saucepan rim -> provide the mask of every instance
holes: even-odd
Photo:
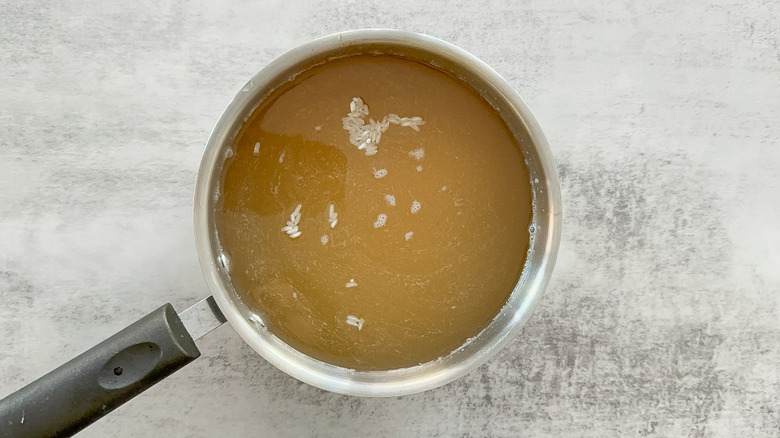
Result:
[[[545,137],[527,105],[508,83],[489,66],[464,50],[434,37],[410,32],[387,29],[361,29],[328,35],[298,47],[279,57],[255,75],[228,105],[215,127],[204,150],[195,188],[194,221],[197,252],[206,281],[221,311],[240,336],[265,359],[284,372],[308,384],[337,393],[359,396],[396,396],[420,392],[451,382],[481,365],[494,355],[518,333],[537,305],[551,276],[559,248],[561,229],[561,199],[557,172]],[[455,74],[481,93],[499,112],[512,130],[525,130],[527,140],[521,146],[529,169],[534,197],[534,213],[530,232],[532,238],[525,267],[508,301],[488,327],[448,356],[409,368],[385,371],[357,371],[325,363],[303,354],[274,336],[266,327],[260,316],[253,313],[232,287],[229,276],[229,259],[220,246],[214,222],[214,211],[222,166],[239,129],[254,108],[275,88],[298,73],[297,68],[334,57],[362,52],[405,54]]]

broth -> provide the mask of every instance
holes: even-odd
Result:
[[[217,238],[230,261],[230,279],[241,297],[275,335],[304,354],[332,364],[358,370],[385,370],[413,366],[447,355],[484,329],[501,309],[521,274],[528,247],[532,208],[531,187],[522,151],[499,115],[475,90],[451,75],[417,61],[386,55],[357,55],[314,66],[271,94],[253,113],[235,139],[232,156],[225,161],[216,213]]]

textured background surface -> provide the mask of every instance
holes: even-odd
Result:
[[[494,66],[527,100],[546,132],[559,167],[564,198],[565,225],[558,268],[542,304],[520,337],[489,363],[459,381],[427,393],[395,399],[358,399],[328,393],[294,381],[263,361],[226,325],[201,341],[202,358],[89,428],[82,436],[417,436],[777,436],[780,432],[780,139],[780,4],[776,1],[624,2],[475,1],[307,2],[293,6],[287,2],[135,1],[112,5],[102,1],[24,2],[0,2],[0,396],[4,396],[169,300],[181,310],[206,294],[192,239],[191,198],[202,146],[225,105],[246,80],[276,56],[315,37],[350,28],[384,26],[429,33],[457,44]]]

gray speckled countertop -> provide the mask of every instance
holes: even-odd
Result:
[[[780,61],[780,4],[776,1],[598,1],[340,2],[194,2],[5,1],[0,2],[0,397],[10,393],[167,301],[182,310],[207,294],[195,253],[191,223],[192,193],[202,147],[225,105],[252,75],[284,51],[323,34],[358,27],[391,27],[428,33],[459,45],[492,65],[524,96],[547,134],[560,171],[565,213],[560,262],[541,305],[519,337],[486,365],[450,385],[418,395],[387,399],[360,399],[328,393],[295,381],[265,362],[227,325],[198,342],[204,356],[84,431],[84,437],[336,436],[692,436],[755,437],[780,435]]]

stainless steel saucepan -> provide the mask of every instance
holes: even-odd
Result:
[[[166,304],[93,348],[0,401],[0,437],[64,436],[75,433],[201,355],[194,341],[228,320],[246,342],[264,358],[289,375],[322,389],[353,396],[396,396],[424,391],[455,380],[487,361],[517,334],[536,306],[551,275],[558,251],[561,229],[561,202],[558,178],[550,151],[540,128],[523,100],[494,70],[467,52],[433,37],[395,30],[355,30],[326,36],[294,49],[275,60],[250,80],[233,99],[217,123],[205,148],[195,187],[194,218],[196,244],[202,270],[212,295],[178,314],[170,304]],[[525,267],[506,304],[490,324],[473,339],[443,358],[413,367],[387,371],[355,371],[323,362],[303,354],[274,336],[241,300],[231,284],[228,261],[221,252],[214,224],[217,187],[225,159],[237,133],[252,111],[275,89],[299,73],[326,60],[364,53],[393,54],[426,63],[455,75],[480,93],[500,114],[517,139],[529,169],[534,201],[533,221],[529,231],[532,237]]]

